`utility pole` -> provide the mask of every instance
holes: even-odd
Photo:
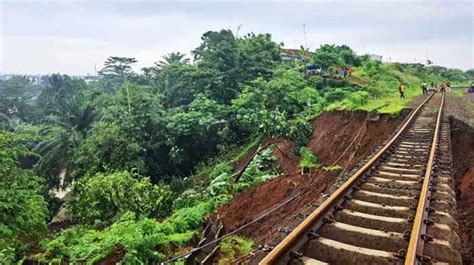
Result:
[[[303,28],[304,38],[304,42],[305,48],[307,48],[307,44],[306,31],[306,26],[307,25],[303,24]]]
[[[129,115],[131,118],[131,104],[130,99],[129,86],[127,80],[127,75],[126,77],[125,73],[122,73],[124,77],[124,82],[126,90],[127,96],[128,105]]]
[[[307,45],[306,30],[306,26],[307,25],[303,24],[304,41],[303,57],[303,61],[306,65],[306,53]]]

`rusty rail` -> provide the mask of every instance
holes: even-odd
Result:
[[[432,174],[438,141],[438,135],[441,127],[442,117],[442,112],[444,103],[445,95],[443,94],[437,118],[435,130],[429,156],[419,200],[415,216],[409,244],[405,261],[405,265],[412,265],[416,263],[416,258],[423,256],[423,250],[425,241],[421,238],[426,231],[427,225],[422,221],[428,218],[428,208],[430,203],[429,198],[431,196],[430,183],[433,178]]]
[[[408,127],[425,104],[432,98],[434,94],[432,94],[424,100],[410,115],[403,125],[387,144],[382,147],[375,155],[342,185],[326,200],[314,211],[282,241],[263,259],[261,260],[259,264],[264,265],[269,264],[273,264],[280,260],[285,254],[289,252],[300,239],[310,230],[314,223],[320,220],[329,213],[334,205],[343,198],[343,197],[357,182],[374,164],[397,140]]]

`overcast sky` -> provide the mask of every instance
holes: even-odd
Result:
[[[58,72],[72,74],[94,73],[94,64],[99,71],[108,56],[136,57],[139,62],[136,68],[151,65],[166,53],[177,51],[188,53],[200,44],[200,35],[209,30],[231,29],[236,31],[240,24],[240,35],[251,31],[257,33],[271,33],[275,41],[284,43],[286,48],[296,48],[305,43],[302,24],[306,25],[306,42],[312,51],[324,43],[347,44],[360,53],[371,53],[383,55],[385,60],[405,62],[424,62],[427,57],[439,65],[464,69],[473,68],[474,39],[473,0],[450,0],[442,1],[430,0],[408,1],[397,0],[335,1],[155,1],[107,1],[103,0],[87,1],[44,1],[0,0],[1,33],[0,46],[0,73],[49,73]]]

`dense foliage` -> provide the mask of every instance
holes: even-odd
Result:
[[[124,215],[112,225],[101,231],[82,226],[76,226],[70,229],[65,230],[52,240],[46,242],[42,242],[44,252],[35,256],[35,260],[42,262],[48,262],[57,263],[67,260],[72,263],[76,263],[86,261],[91,264],[100,260],[116,250],[117,246],[121,246],[125,252],[124,261],[127,264],[147,264],[160,261],[164,259],[164,253],[156,250],[156,246],[160,246],[163,250],[167,248],[182,246],[190,240],[195,232],[204,222],[203,216],[213,210],[213,204],[210,202],[198,204],[191,208],[184,208],[179,210],[172,216],[161,223],[149,218],[143,218],[136,222],[136,216],[130,212]]]
[[[137,215],[148,217],[164,217],[170,214],[172,203],[172,193],[170,189],[167,185],[153,185],[149,179],[137,175],[133,175],[125,171],[108,174],[98,173],[94,176],[84,178],[75,183],[73,191],[74,197],[71,203],[72,212],[75,219],[82,223],[92,223],[105,222],[116,219],[128,212],[132,212]]]
[[[311,53],[302,46],[303,60],[282,61],[282,46],[272,40],[270,34],[249,34],[239,37],[229,30],[204,32],[199,46],[192,52],[193,62],[181,52],[171,52],[139,72],[133,71],[137,59],[113,56],[107,59],[96,81],[56,74],[35,79],[25,76],[15,76],[0,83],[0,175],[0,263],[9,263],[24,256],[43,262],[95,262],[118,250],[123,250],[125,263],[147,263],[161,261],[166,253],[187,243],[201,228],[207,214],[230,200],[233,195],[280,174],[270,146],[259,153],[248,166],[236,184],[233,178],[233,163],[266,139],[291,139],[295,144],[295,153],[301,156],[300,169],[305,170],[320,167],[317,157],[305,147],[311,133],[311,121],[323,111],[333,109],[361,109],[392,113],[398,112],[415,96],[421,94],[420,82],[466,82],[473,72],[440,67],[377,62],[356,54],[349,46],[325,45]],[[46,238],[46,224],[56,212],[61,203],[50,198],[47,192],[58,188],[72,191],[62,200],[76,224],[70,228]],[[220,247],[228,249],[229,259],[242,251],[226,245],[236,241],[246,252],[251,245],[244,240],[235,238]],[[354,67],[353,75],[345,79],[335,78],[335,70],[341,67]],[[402,83],[407,87],[407,100],[398,99],[397,87]],[[29,244],[38,235],[45,238],[33,254]],[[322,67],[319,73],[306,73],[306,62]]]
[[[13,263],[17,250],[27,247],[24,244],[25,240],[29,241],[38,237],[46,230],[46,220],[48,213],[47,205],[44,198],[41,193],[42,189],[42,180],[30,172],[19,167],[18,159],[30,155],[30,152],[25,148],[18,145],[27,140],[24,136],[16,135],[9,133],[0,131],[0,238],[0,263],[5,264]]]

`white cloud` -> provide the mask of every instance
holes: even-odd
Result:
[[[370,1],[312,1],[294,2],[280,1],[264,2],[246,1],[234,2],[192,1],[180,2],[160,1],[103,1],[40,1],[32,2],[18,1],[0,2],[1,28],[0,51],[0,71],[20,73],[38,73],[61,72],[75,74],[93,72],[95,63],[99,69],[107,57],[113,55],[135,57],[140,61],[138,67],[150,65],[166,53],[173,51],[188,52],[199,45],[201,35],[208,30],[218,30],[224,28],[236,29],[242,24],[241,34],[251,31],[272,33],[274,40],[285,43],[287,47],[297,47],[304,42],[302,25],[306,24],[308,46],[314,49],[325,43],[348,44],[357,51],[377,53],[393,60],[408,61],[425,59],[426,55],[438,64],[465,69],[473,67],[473,5],[471,1]]]

